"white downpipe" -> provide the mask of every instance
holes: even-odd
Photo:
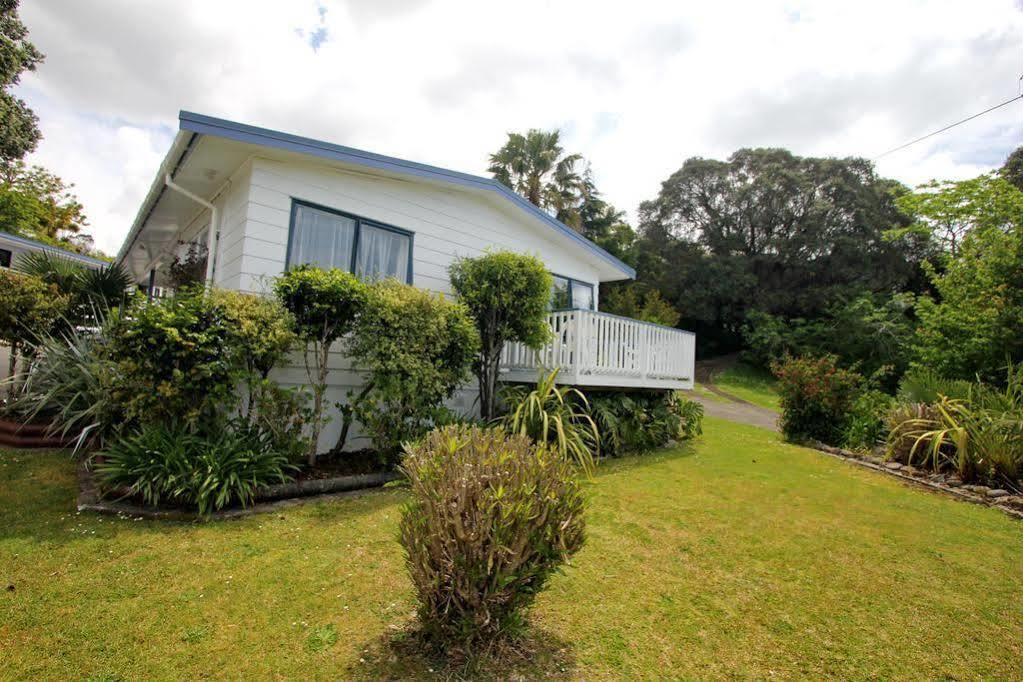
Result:
[[[206,285],[212,285],[213,281],[217,245],[219,234],[219,230],[217,221],[218,213],[216,206],[211,202],[204,199],[175,183],[169,174],[165,174],[165,185],[209,209],[211,214],[210,225],[207,235],[207,256]]]

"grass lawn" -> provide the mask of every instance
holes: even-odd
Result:
[[[593,482],[587,546],[539,599],[534,614],[536,640],[544,643],[533,661],[500,668],[498,676],[601,679],[728,678],[1021,678],[1023,669],[1023,525],[991,509],[956,502],[780,441],[769,431],[708,419],[703,439],[682,449],[618,460],[601,467]],[[0,595],[0,677],[6,679],[439,678],[434,664],[389,643],[410,621],[413,603],[396,536],[401,489],[294,507],[282,512],[202,525],[113,519],[74,512],[74,468],[62,454],[2,452],[0,456],[0,588],[12,585]]]
[[[770,373],[762,369],[739,363],[713,376],[713,383],[725,391],[754,404],[780,412],[779,398],[776,390],[776,380]]]

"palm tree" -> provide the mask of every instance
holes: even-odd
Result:
[[[580,207],[593,188],[588,169],[581,172],[576,167],[584,160],[580,154],[565,155],[560,143],[560,134],[558,130],[546,131],[531,129],[526,134],[510,133],[504,146],[491,156],[489,170],[495,178],[540,208],[550,213],[574,229],[582,231]]]

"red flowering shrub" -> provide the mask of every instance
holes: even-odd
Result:
[[[855,372],[837,367],[834,355],[818,358],[788,358],[772,364],[771,369],[778,380],[782,411],[781,428],[786,439],[792,441],[815,440],[834,445],[842,444],[852,413],[854,404],[864,385],[864,378]]]

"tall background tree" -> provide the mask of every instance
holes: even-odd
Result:
[[[699,333],[703,352],[724,352],[742,347],[742,326],[751,310],[789,318],[818,316],[831,305],[865,292],[895,292],[915,277],[917,268],[885,233],[910,224],[895,202],[898,193],[906,190],[895,182],[878,177],[869,161],[856,158],[803,158],[782,149],[740,149],[726,161],[692,157],[663,183],[658,197],[640,205],[640,235],[635,254],[641,282],[659,290],[682,314],[682,325]]]
[[[32,71],[45,58],[27,38],[28,30],[18,17],[18,0],[0,0],[0,159],[7,160],[19,159],[35,149],[41,136],[36,115],[22,100],[11,93],[11,88],[19,83],[21,75],[26,71]]]
[[[94,250],[92,237],[82,230],[87,224],[84,208],[72,192],[73,186],[40,166],[25,163],[22,158],[36,148],[42,136],[36,115],[25,103],[11,92],[26,71],[34,71],[45,57],[28,39],[28,30],[18,17],[18,0],[0,0],[0,230],[95,256],[104,256]]]

